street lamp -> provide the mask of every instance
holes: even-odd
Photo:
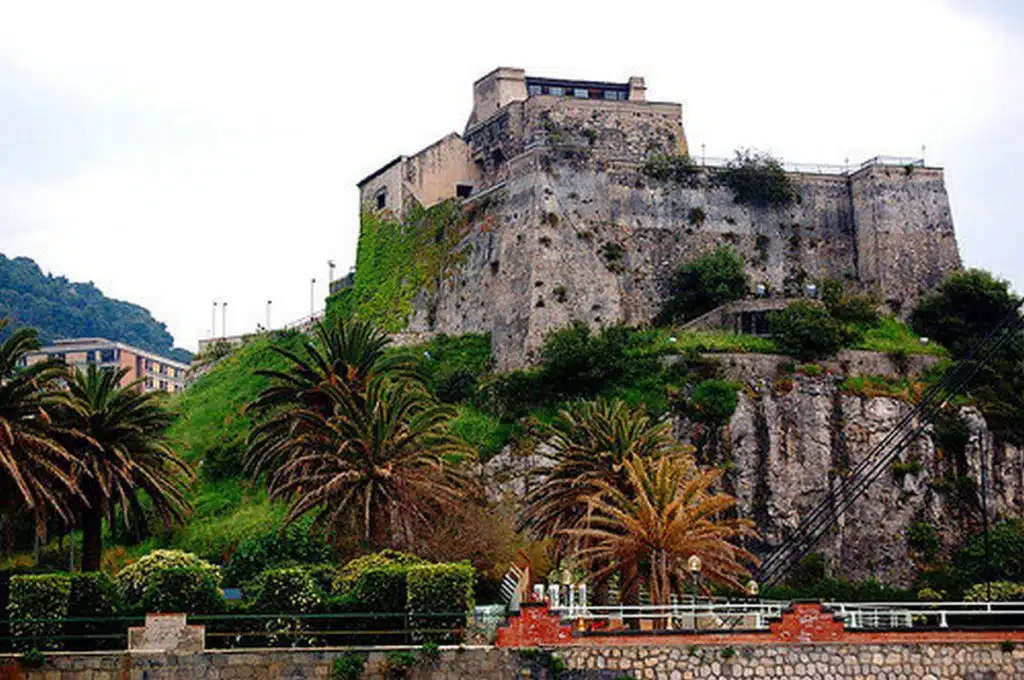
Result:
[[[333,274],[335,267],[335,262],[332,260],[328,260],[327,262],[329,269],[329,287],[328,294],[332,293],[331,292],[330,288],[333,283]]]
[[[221,303],[222,319],[222,338],[227,338],[226,327],[226,311],[228,303],[226,302]]]
[[[689,557],[687,561],[687,567],[691,574],[693,580],[694,592],[694,601],[696,602],[699,591],[699,574],[702,568],[702,560],[698,555],[694,554]]]
[[[271,329],[271,308],[272,300],[267,300],[266,305],[266,329],[268,333]]]
[[[310,298],[310,320],[312,320],[314,315],[315,285],[316,281],[315,277],[311,279]]]
[[[217,301],[213,301],[212,306],[212,313],[211,336],[210,334],[211,339],[216,338],[216,313],[218,304]]]

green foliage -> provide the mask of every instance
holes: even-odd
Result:
[[[908,461],[895,460],[892,464],[892,471],[898,478],[906,475],[917,475],[924,471],[923,465],[919,460],[913,459]]]
[[[728,422],[735,411],[738,401],[736,389],[732,384],[724,380],[712,378],[701,381],[694,388],[688,404],[688,411],[691,417],[696,421],[705,423],[711,426],[721,426]]]
[[[791,586],[797,588],[808,588],[812,587],[826,578],[826,566],[824,554],[817,552],[812,552],[803,557],[798,563],[791,573],[787,582]]]
[[[352,652],[346,652],[339,657],[335,658],[332,664],[331,676],[332,680],[360,680],[364,671],[366,662],[366,658],[363,654]]]
[[[624,269],[622,262],[625,256],[625,250],[620,244],[613,242],[606,242],[599,248],[599,252],[605,262],[607,269],[615,273],[621,273]]]
[[[184,362],[192,360],[191,352],[173,346],[173,338],[164,324],[154,320],[149,311],[138,305],[108,298],[91,282],[72,282],[62,276],[45,275],[34,261],[24,257],[8,258],[0,253],[0,316],[15,319],[16,325],[0,331],[0,341],[18,326],[38,328],[40,341],[46,345],[59,338],[100,337],[121,342]]]
[[[981,602],[989,600],[989,593],[991,593],[991,601],[1024,601],[1024,583],[1004,581],[994,581],[988,584],[984,583],[976,583],[967,590],[964,596],[964,601],[975,602]]]
[[[45,664],[46,659],[44,654],[38,648],[32,648],[22,653],[19,658],[19,663],[23,668],[30,669],[41,669]]]
[[[763,599],[837,601],[844,602],[895,602],[916,600],[916,593],[911,589],[894,588],[873,579],[856,582],[826,577],[816,582],[801,587],[787,586],[762,588],[760,595]]]
[[[58,619],[67,618],[69,613],[71,589],[71,578],[66,574],[17,575],[10,579],[7,616],[10,620],[11,635],[21,638],[31,638],[19,642],[23,649],[39,648],[44,649],[59,649],[60,643],[53,639],[61,633],[62,623]]]
[[[243,542],[234,553],[223,569],[224,582],[233,585],[240,585],[254,578],[260,573],[268,569],[294,562],[310,564],[326,562],[331,559],[331,550],[325,539],[312,529],[312,519],[303,517],[279,530],[272,530],[258,537]]]
[[[236,493],[229,489],[226,493],[211,492],[211,487],[207,484],[197,498],[208,506],[203,514],[195,513],[189,524],[173,535],[172,547],[188,552],[193,552],[204,559],[217,562],[226,562],[240,545],[247,541],[281,529],[287,509],[283,504],[270,501],[262,488]],[[218,491],[226,489],[223,483],[217,486]],[[237,486],[238,481],[230,480]]]
[[[392,564],[363,570],[354,586],[353,592],[365,612],[401,612],[405,610],[407,595],[407,574],[413,566],[398,564]]]
[[[675,332],[668,330],[659,330],[651,352],[658,354],[681,354],[734,352],[741,353],[778,353],[779,349],[774,340],[758,336],[720,331],[697,331]]]
[[[412,669],[417,665],[417,660],[414,654],[408,651],[395,651],[390,653],[385,661],[384,665],[386,673],[386,677],[396,679],[407,678]]]
[[[772,313],[770,317],[772,335],[781,350],[801,360],[809,361],[833,356],[843,345],[847,338],[846,332],[841,324],[831,316],[824,307],[805,300],[799,300],[792,303],[784,310]]]
[[[881,322],[881,317],[877,310],[877,302],[869,296],[858,296],[845,294],[841,283],[834,280],[827,280],[823,283],[822,300],[832,317],[841,323],[854,325],[863,328],[868,328],[876,326]]]
[[[723,169],[716,172],[715,177],[716,183],[731,188],[736,202],[760,207],[769,206],[786,206],[798,197],[789,175],[782,168],[781,162],[768,154],[749,150],[737,150],[734,159]]]
[[[459,412],[456,418],[452,420],[450,426],[453,431],[477,451],[480,458],[486,460],[500,452],[513,435],[515,429],[513,425],[502,421],[494,415],[479,410],[472,406],[464,405],[459,407]]]
[[[526,415],[539,398],[544,396],[540,382],[540,377],[537,371],[517,370],[490,377],[480,388],[479,401],[482,407],[502,420],[510,420]]]
[[[308,570],[300,567],[272,569],[265,572],[257,579],[256,592],[253,601],[253,609],[261,613],[270,614],[286,613],[293,614],[309,614],[318,612],[324,607],[325,595],[313,578]]]
[[[736,654],[736,650],[733,646],[729,646],[722,649],[721,654],[722,659],[727,661],[733,658]]]
[[[697,317],[723,304],[742,298],[747,293],[748,281],[742,256],[735,250],[726,246],[720,246],[710,253],[701,256],[681,266],[670,282],[670,297],[660,313],[660,318],[664,323],[683,322]]]
[[[410,615],[410,626],[419,630],[421,639],[436,641],[451,640],[456,632],[465,626],[466,615],[473,607],[474,568],[468,563],[417,565],[409,569],[407,576],[407,610]],[[451,633],[427,632],[450,629]],[[444,613],[449,616],[437,616]]]
[[[154,573],[172,569],[195,569],[209,574],[216,588],[220,586],[220,569],[193,554],[175,550],[155,550],[120,571],[116,577],[116,583],[121,600],[127,608],[134,610],[141,606],[144,594]]]
[[[426,343],[393,350],[394,354],[399,355],[413,364],[435,396],[441,401],[448,403],[459,403],[469,401],[475,394],[478,382],[493,367],[489,334],[465,334],[457,336],[439,334]]]
[[[137,611],[146,612],[184,612],[196,614],[208,614],[220,612],[224,605],[223,595],[220,590],[218,576],[210,570],[199,566],[168,568],[154,571],[148,575],[146,585]]]
[[[540,351],[541,367],[537,377],[540,393],[559,398],[574,396],[593,396],[603,388],[614,384],[627,383],[640,376],[658,370],[658,364],[655,358],[631,351],[636,337],[634,332],[623,326],[607,326],[595,335],[588,326],[581,322],[576,322],[567,328],[550,333],[546,338]],[[529,400],[536,403],[537,397],[536,392]]]
[[[935,528],[929,523],[919,520],[912,523],[906,531],[908,546],[926,561],[931,562],[937,557],[942,547],[942,540]]]
[[[408,567],[416,565],[427,564],[424,560],[416,556],[389,549],[361,556],[350,561],[340,568],[333,585],[333,592],[341,594],[353,591],[361,575],[368,570],[396,565]]]
[[[429,662],[436,662],[440,655],[440,650],[439,645],[435,642],[425,642],[420,649],[420,656],[425,660]]]
[[[1014,641],[1010,640],[1005,640],[1000,643],[1000,648],[1002,652],[1007,653],[1011,653],[1015,650],[1016,646]]]
[[[980,532],[975,533],[963,548],[956,552],[952,561],[954,576],[960,584],[980,583],[988,579],[994,581],[1008,581],[1024,583],[1024,519],[1014,519],[996,523],[989,531],[989,543],[991,555],[991,573],[985,574],[985,552],[984,535]]]
[[[946,350],[940,345],[933,343],[922,343],[919,336],[906,324],[896,319],[888,317],[882,317],[877,324],[869,327],[856,327],[851,342],[852,348],[891,354],[927,354],[937,356],[947,356]]]
[[[699,180],[700,170],[688,155],[652,154],[646,161],[642,169],[643,173],[653,179],[661,181],[671,181],[685,187],[694,187]]]
[[[389,332],[403,330],[411,313],[413,298],[419,291],[436,287],[449,269],[464,257],[457,248],[468,226],[457,200],[448,200],[425,209],[414,208],[404,223],[398,222],[389,214],[366,213],[362,214],[354,285],[328,299],[328,317],[354,318],[372,321]]]
[[[917,396],[916,388],[919,384],[907,378],[885,375],[856,375],[847,377],[841,384],[840,388],[845,392],[867,398],[878,397],[890,397],[910,401]]]

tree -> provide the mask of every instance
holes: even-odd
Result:
[[[165,407],[158,393],[140,392],[138,382],[125,386],[120,385],[128,369],[106,370],[90,364],[86,372],[75,370],[58,412],[63,441],[76,460],[78,473],[77,483],[84,500],[79,510],[83,535],[82,569],[87,572],[99,570],[102,553],[102,522],[105,517],[112,526],[119,519],[129,526],[145,516],[144,496],[153,510],[167,525],[184,520],[191,508],[184,494],[193,474],[187,463],[176,455],[163,433],[173,419],[173,414]]]
[[[767,153],[741,149],[736,151],[734,159],[730,161],[726,167],[718,171],[715,178],[716,183],[727,186],[733,190],[735,202],[761,207],[770,206],[785,206],[797,198],[797,193],[789,176],[785,171],[780,161]]]
[[[823,358],[834,355],[843,345],[848,338],[847,333],[842,324],[830,315],[825,307],[805,300],[799,300],[789,305],[785,310],[773,313],[770,318],[771,334],[783,352],[805,361]]]
[[[54,436],[50,414],[57,381],[65,375],[64,365],[49,360],[25,367],[19,367],[27,353],[40,347],[35,329],[21,328],[13,331],[0,346],[0,500],[0,510],[6,518],[6,549],[9,556],[13,550],[13,527],[15,514],[22,509],[33,512],[37,531],[44,529],[47,512],[53,511],[66,520],[71,520],[70,499],[78,493],[73,471],[74,460]],[[0,318],[0,331],[4,331],[9,321]]]
[[[748,281],[742,256],[730,246],[720,246],[710,253],[697,258],[682,265],[670,282],[670,296],[660,314],[663,323],[675,323],[691,320],[723,304],[742,298],[748,290]]]
[[[586,499],[606,486],[623,487],[628,482],[624,464],[633,457],[648,458],[660,457],[681,458],[693,450],[679,443],[673,435],[671,423],[651,421],[642,408],[633,409],[620,400],[599,400],[573,403],[561,411],[551,425],[541,425],[537,438],[548,445],[553,463],[548,469],[545,481],[526,496],[520,512],[519,527],[528,531],[537,538],[566,538],[559,533],[565,529],[578,527],[586,515]]]
[[[628,381],[658,369],[657,358],[633,355],[628,351],[631,338],[631,330],[621,325],[609,326],[594,334],[585,323],[577,321],[568,327],[548,334],[540,351],[541,369],[538,378],[545,392],[560,397],[575,395],[591,396],[611,384]]]
[[[670,603],[670,596],[685,589],[688,576],[687,561],[694,554],[702,560],[702,574],[710,584],[743,590],[742,580],[750,575],[747,564],[758,564],[756,556],[731,541],[757,536],[750,520],[723,517],[737,503],[732,496],[711,491],[721,476],[721,471],[701,471],[691,458],[658,457],[648,458],[633,456],[622,464],[629,481],[625,488],[605,482],[597,482],[598,491],[588,499],[587,521],[581,528],[563,530],[565,534],[583,543],[576,557],[591,569],[591,577],[599,583],[618,573],[623,574],[623,591],[646,585],[652,605],[664,605]]]
[[[954,274],[943,283],[935,294],[922,298],[911,314],[910,321],[915,332],[934,340],[946,347],[956,357],[964,357],[991,331],[1019,305],[1019,299],[1010,292],[1008,283],[983,270],[972,269]]]
[[[287,370],[259,370],[256,374],[269,378],[273,383],[245,408],[260,420],[249,435],[248,469],[255,474],[280,469],[287,461],[280,456],[288,450],[296,433],[293,428],[301,423],[296,422],[295,415],[300,410],[320,414],[324,419],[332,415],[334,404],[326,392],[331,386],[342,387],[354,393],[363,392],[373,376],[386,373],[402,376],[416,377],[407,358],[390,356],[386,353],[389,337],[372,324],[356,320],[339,320],[330,324],[318,323],[314,330],[314,338],[304,342],[301,353],[275,346],[271,348],[292,363]]]
[[[328,529],[338,540],[354,529],[376,551],[396,543],[411,543],[416,535],[430,531],[432,519],[468,497],[473,487],[462,463],[473,456],[468,447],[447,428],[456,411],[450,406],[436,403],[418,383],[376,375],[363,390],[358,383],[332,382],[318,388],[320,396],[329,400],[330,408],[291,406],[292,436],[281,444],[283,464],[276,470],[267,469],[270,496],[290,502],[289,522],[310,512],[315,513],[315,525]]]

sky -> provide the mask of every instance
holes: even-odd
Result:
[[[34,258],[45,271],[95,283],[109,296],[144,305],[189,349],[211,332],[212,302],[227,302],[227,333],[249,332],[264,321],[269,299],[273,327],[309,314],[312,278],[316,305],[322,307],[331,259],[340,277],[354,264],[358,230],[357,180],[399,154],[415,152],[451,131],[461,132],[470,113],[472,81],[498,66],[522,67],[531,75],[619,81],[642,74],[651,100],[682,102],[689,148],[724,157],[739,147],[767,150],[789,162],[843,163],[880,155],[921,156],[944,169],[964,264],[989,269],[1024,291],[1024,272],[1017,247],[1024,242],[1024,210],[1016,202],[1024,190],[1024,4],[1017,0],[861,0],[855,3],[817,0],[632,2],[608,7],[592,2],[306,2],[211,1],[162,3],[0,0],[0,253]]]

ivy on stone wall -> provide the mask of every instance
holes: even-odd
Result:
[[[451,268],[466,258],[468,253],[457,246],[465,234],[468,224],[457,201],[448,200],[426,209],[414,206],[404,223],[387,214],[381,215],[366,213],[362,214],[354,285],[328,297],[327,312],[329,318],[346,318],[357,317],[377,324],[389,332],[398,332],[406,327],[413,308],[413,301],[419,290],[433,291]]]

